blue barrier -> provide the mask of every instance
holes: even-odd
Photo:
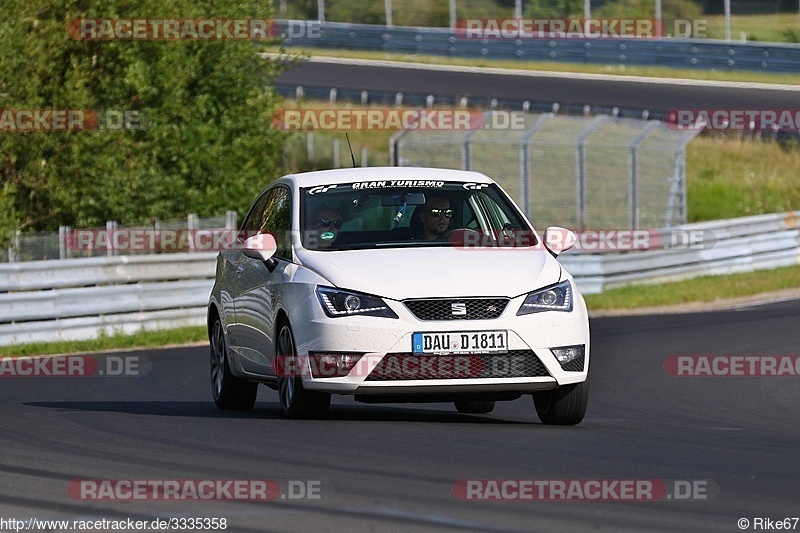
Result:
[[[559,39],[486,40],[468,39],[458,36],[449,28],[388,27],[373,25],[282,20],[277,23],[285,35],[284,44],[288,46],[427,54],[456,57],[527,61],[548,61],[601,64],[659,66],[678,68],[761,71],[775,73],[800,73],[800,45],[777,43],[730,43],[712,40],[656,39]]]

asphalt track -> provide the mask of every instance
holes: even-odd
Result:
[[[331,419],[324,421],[288,421],[280,415],[276,393],[262,388],[254,412],[239,414],[216,410],[209,389],[207,347],[192,347],[125,353],[150,359],[152,370],[139,378],[0,378],[0,518],[143,519],[178,517],[225,517],[232,531],[738,531],[737,519],[797,517],[800,513],[800,424],[800,378],[680,378],[668,376],[662,365],[670,355],[797,355],[800,344],[800,299],[737,310],[692,314],[592,319],[591,400],[587,417],[580,426],[563,428],[540,425],[529,397],[499,405],[492,415],[460,415],[448,404],[402,405],[367,405],[335,397]],[[458,479],[691,479],[707,483],[711,499],[686,501],[460,501],[451,490]],[[85,501],[67,496],[70,480],[83,479],[233,479],[320,480],[320,500],[255,502],[137,501]]]
[[[796,90],[782,90],[737,84],[709,85],[660,80],[634,82],[606,77],[552,76],[531,71],[521,75],[471,69],[460,71],[447,69],[417,68],[410,64],[407,68],[402,68],[345,62],[337,63],[310,61],[282,73],[275,83],[311,87],[428,94],[442,96],[495,98],[506,100],[557,103],[562,105],[619,106],[631,109],[646,109],[652,112],[685,109],[730,109],[739,110],[760,109],[771,110],[800,108],[800,93]]]

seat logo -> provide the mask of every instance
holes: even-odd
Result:
[[[451,305],[451,314],[454,316],[463,316],[467,314],[467,310],[466,303],[462,302],[452,302]]]

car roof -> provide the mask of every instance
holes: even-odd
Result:
[[[357,167],[292,174],[283,177],[280,181],[288,181],[293,182],[299,187],[310,187],[321,185],[368,181],[393,180],[409,180],[486,183],[495,183],[492,179],[482,173],[467,171],[436,168],[412,167]]]

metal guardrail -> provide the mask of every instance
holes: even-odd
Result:
[[[574,276],[581,291],[587,294],[600,293],[607,289],[642,283],[660,283],[691,278],[703,275],[728,274],[800,264],[800,211],[785,213],[761,215],[727,220],[679,225],[669,229],[675,234],[703,233],[714,237],[713,241],[698,246],[619,253],[587,254],[568,251],[560,257],[561,264]]]
[[[526,39],[514,40],[494,39],[488,40],[466,39],[457,35],[450,28],[394,27],[359,24],[282,20],[277,23],[287,36],[283,43],[287,46],[409,53],[506,60],[660,66],[683,68],[762,71],[776,73],[796,73],[800,64],[800,45],[785,43],[733,43],[715,40],[681,39]],[[300,35],[294,35],[290,28],[299,26],[306,28]]]
[[[199,326],[205,324],[207,299],[213,284],[216,253],[184,253],[141,256],[125,256],[27,262],[0,265],[0,345],[94,338],[102,331],[132,333],[142,329],[166,329],[184,326]],[[715,238],[712,246],[604,253],[567,252],[560,257],[563,265],[573,274],[580,289],[587,294],[634,283],[654,283],[711,274],[733,273],[800,264],[800,211],[711,222],[681,225],[668,231],[702,232]]]
[[[197,326],[205,323],[207,302],[214,279],[216,252],[123,256],[25,262],[0,265],[0,345],[95,338],[104,329],[108,332],[133,333],[142,329],[167,329],[185,326]]]

